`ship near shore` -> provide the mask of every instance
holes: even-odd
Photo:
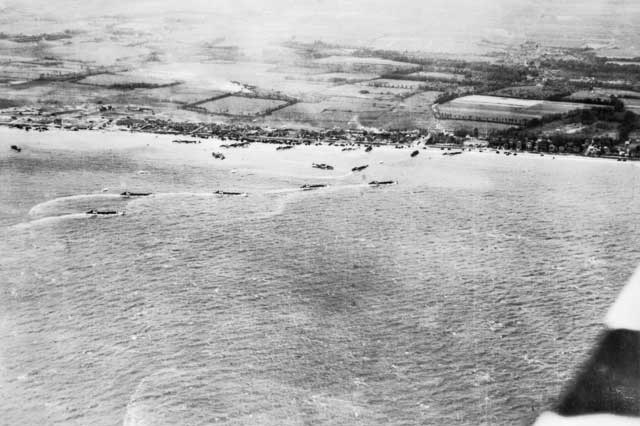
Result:
[[[409,150],[386,147],[342,153],[339,147],[299,146],[284,153],[258,143],[230,153],[226,161],[213,161],[209,149],[171,143],[174,136],[89,132],[26,132],[4,128],[2,135],[23,149],[19,155],[8,148],[0,152],[0,179],[7,184],[0,212],[3,296],[0,300],[0,352],[3,361],[1,413],[6,424],[140,424],[280,423],[283,418],[316,424],[402,425],[415,423],[452,425],[533,423],[539,412],[547,410],[601,331],[600,319],[619,293],[621,280],[635,268],[640,199],[627,184],[640,179],[637,164],[572,157],[465,152],[454,159],[434,149],[411,159]],[[126,211],[126,215],[87,220],[89,210]],[[335,174],[310,168],[310,161],[335,166]],[[217,190],[250,193],[249,197],[213,194]],[[120,192],[134,190],[154,195],[123,197]],[[300,186],[326,184],[331,188],[306,191]],[[350,173],[352,167],[369,163],[366,173]],[[104,194],[103,188],[123,188]],[[377,186],[371,182],[400,182]]]

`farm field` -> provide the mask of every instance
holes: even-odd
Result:
[[[151,86],[163,86],[179,83],[175,80],[163,78],[136,72],[131,73],[120,73],[114,74],[106,73],[89,76],[78,81],[78,83],[82,84],[106,87],[113,87],[118,88],[122,87]]]
[[[401,89],[418,90],[426,85],[427,83],[420,81],[411,80],[391,79],[385,79],[381,78],[362,83],[372,87],[395,88]]]
[[[219,114],[239,116],[250,116],[262,114],[272,109],[286,104],[287,102],[282,100],[237,96],[227,97],[199,104],[199,106],[214,114]]]
[[[160,102],[167,102],[179,104],[189,104],[197,102],[203,99],[207,99],[212,98],[226,94],[227,92],[211,90],[204,90],[201,88],[194,85],[186,84],[178,84],[169,86],[147,89],[135,89],[134,92],[140,96],[145,96]]]
[[[426,80],[431,80],[431,79],[435,80],[454,81],[461,81],[465,79],[465,77],[463,74],[459,74],[443,72],[434,72],[420,71],[409,74],[407,76],[423,78]]]
[[[625,108],[637,114],[640,114],[640,99],[636,98],[624,98],[623,101],[625,105]]]
[[[308,80],[313,81],[336,82],[355,82],[368,80],[372,80],[378,77],[378,74],[368,73],[358,73],[336,72],[330,73],[323,73],[317,74],[307,77]]]
[[[379,58],[371,57],[337,56],[330,56],[322,58],[316,59],[312,63],[318,66],[326,67],[333,72],[355,72],[384,73],[409,69],[417,67],[418,65],[409,63],[401,62]]]
[[[611,96],[616,96],[622,98],[640,98],[640,92],[625,90],[602,88],[595,88],[592,90],[583,90],[575,92],[570,95],[565,99],[578,100],[601,98],[608,98]]]
[[[476,95],[472,95],[455,99],[436,107],[439,117],[445,119],[454,119],[502,122],[508,124],[520,124],[535,118],[541,118],[547,115],[565,113],[573,110],[592,107],[592,105],[583,104],[572,102],[559,102]]]

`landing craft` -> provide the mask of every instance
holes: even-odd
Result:
[[[212,156],[216,159],[224,160],[226,158],[223,153],[212,152]]]
[[[411,153],[411,157],[415,157],[420,153],[418,152],[420,151],[416,150]]]
[[[92,209],[88,211],[85,214],[94,216],[103,215],[119,215],[121,216],[125,214],[124,211],[103,210]]]
[[[322,188],[327,187],[327,185],[325,184],[305,184],[300,187],[303,191],[305,191]]]
[[[640,424],[640,270],[638,267],[607,313],[604,322],[605,327],[589,358],[582,366],[576,378],[568,385],[560,398],[551,411],[542,413],[533,426],[573,426],[636,425]]]
[[[283,150],[288,150],[293,148],[295,146],[291,145],[285,145],[283,146],[279,146],[275,149],[278,151]]]
[[[181,144],[197,144],[201,143],[200,141],[192,140],[174,140],[171,142]]]
[[[352,172],[358,172],[363,170],[367,168],[369,166],[367,165],[363,165],[361,166],[353,167],[352,170]]]
[[[20,152],[21,152],[22,149],[16,145],[11,145],[11,147],[10,147],[13,151]]]
[[[397,184],[397,181],[388,180],[386,181],[374,181],[376,180],[369,182],[370,187],[371,186],[375,186],[388,185]]]
[[[323,163],[313,163],[311,167],[316,168],[324,170],[332,170],[334,169],[333,166]]]
[[[370,144],[369,146],[366,147],[365,152],[371,152],[373,148]]]
[[[247,193],[243,192],[233,192],[227,191],[217,190],[213,193],[217,195],[228,196],[238,196],[247,197],[248,195]]]
[[[142,197],[152,195],[152,193],[146,192],[133,192],[125,191],[120,194],[120,195],[125,198],[136,197]]]

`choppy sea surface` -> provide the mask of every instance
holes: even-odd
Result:
[[[209,153],[222,150],[215,140],[187,146],[172,144],[170,137],[119,133],[51,132],[36,134],[3,129],[0,135],[0,424],[101,425],[286,425],[527,424],[552,403],[602,331],[601,318],[640,259],[639,197],[640,168],[636,164],[565,157],[468,153],[450,158],[435,150],[424,150],[414,159],[408,151],[388,148],[343,153],[339,147],[303,147],[277,152],[272,144],[225,151],[226,161],[214,160]],[[92,218],[84,213],[91,208],[122,210],[125,216]],[[152,196],[126,199],[117,194],[125,190],[154,192]],[[397,179],[398,185],[374,188],[365,183],[375,179]],[[329,187],[314,191],[298,190],[303,183],[327,183]],[[249,193],[247,197],[216,196],[216,189]],[[334,164],[335,171],[311,169],[312,161]],[[361,174],[349,171],[355,165],[370,164]],[[24,148],[19,154],[8,149],[13,142]]]

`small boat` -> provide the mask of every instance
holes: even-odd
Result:
[[[200,141],[192,140],[174,140],[171,142],[181,144],[197,144],[201,143]]]
[[[215,152],[212,152],[212,156],[216,159],[224,160],[225,158],[224,154]]]
[[[282,145],[284,146],[279,146],[275,149],[278,151],[284,150],[288,150],[294,148],[294,146],[292,145]]]
[[[124,211],[106,210],[102,210],[92,209],[88,211],[87,210],[86,214],[94,216],[101,215],[106,215],[104,216],[111,215],[119,215],[121,216],[125,214]]]
[[[365,152],[371,152],[373,148],[373,147],[369,145],[369,147],[368,145],[365,149]]]
[[[22,148],[21,148],[16,145],[11,145],[11,147],[10,147],[13,151],[20,152],[21,152]]]
[[[333,166],[323,163],[313,163],[311,167],[316,168],[324,170],[332,170],[334,169]]]
[[[384,181],[374,181],[376,180],[369,182],[370,187],[371,186],[375,186],[388,185],[397,184],[397,181],[388,180]]]
[[[367,165],[363,165],[361,166],[353,167],[352,170],[352,172],[358,172],[363,170],[367,168],[369,166]]]
[[[244,192],[232,192],[228,191],[216,190],[214,193],[214,194],[224,196],[241,196],[245,197],[249,195],[248,194]]]
[[[327,186],[326,184],[305,184],[300,187],[300,188],[305,191],[312,190],[316,189],[328,187]]]
[[[125,191],[120,194],[120,195],[125,198],[136,197],[142,197],[152,195],[152,193],[142,192],[133,192]]]
[[[463,154],[462,153],[461,151],[455,151],[453,152],[446,152],[442,154],[445,156],[451,156]]]
[[[411,153],[411,157],[415,157],[420,153],[418,152],[420,151],[416,150]]]
[[[346,147],[341,150],[343,151],[354,151],[358,149],[359,148],[353,147]]]

